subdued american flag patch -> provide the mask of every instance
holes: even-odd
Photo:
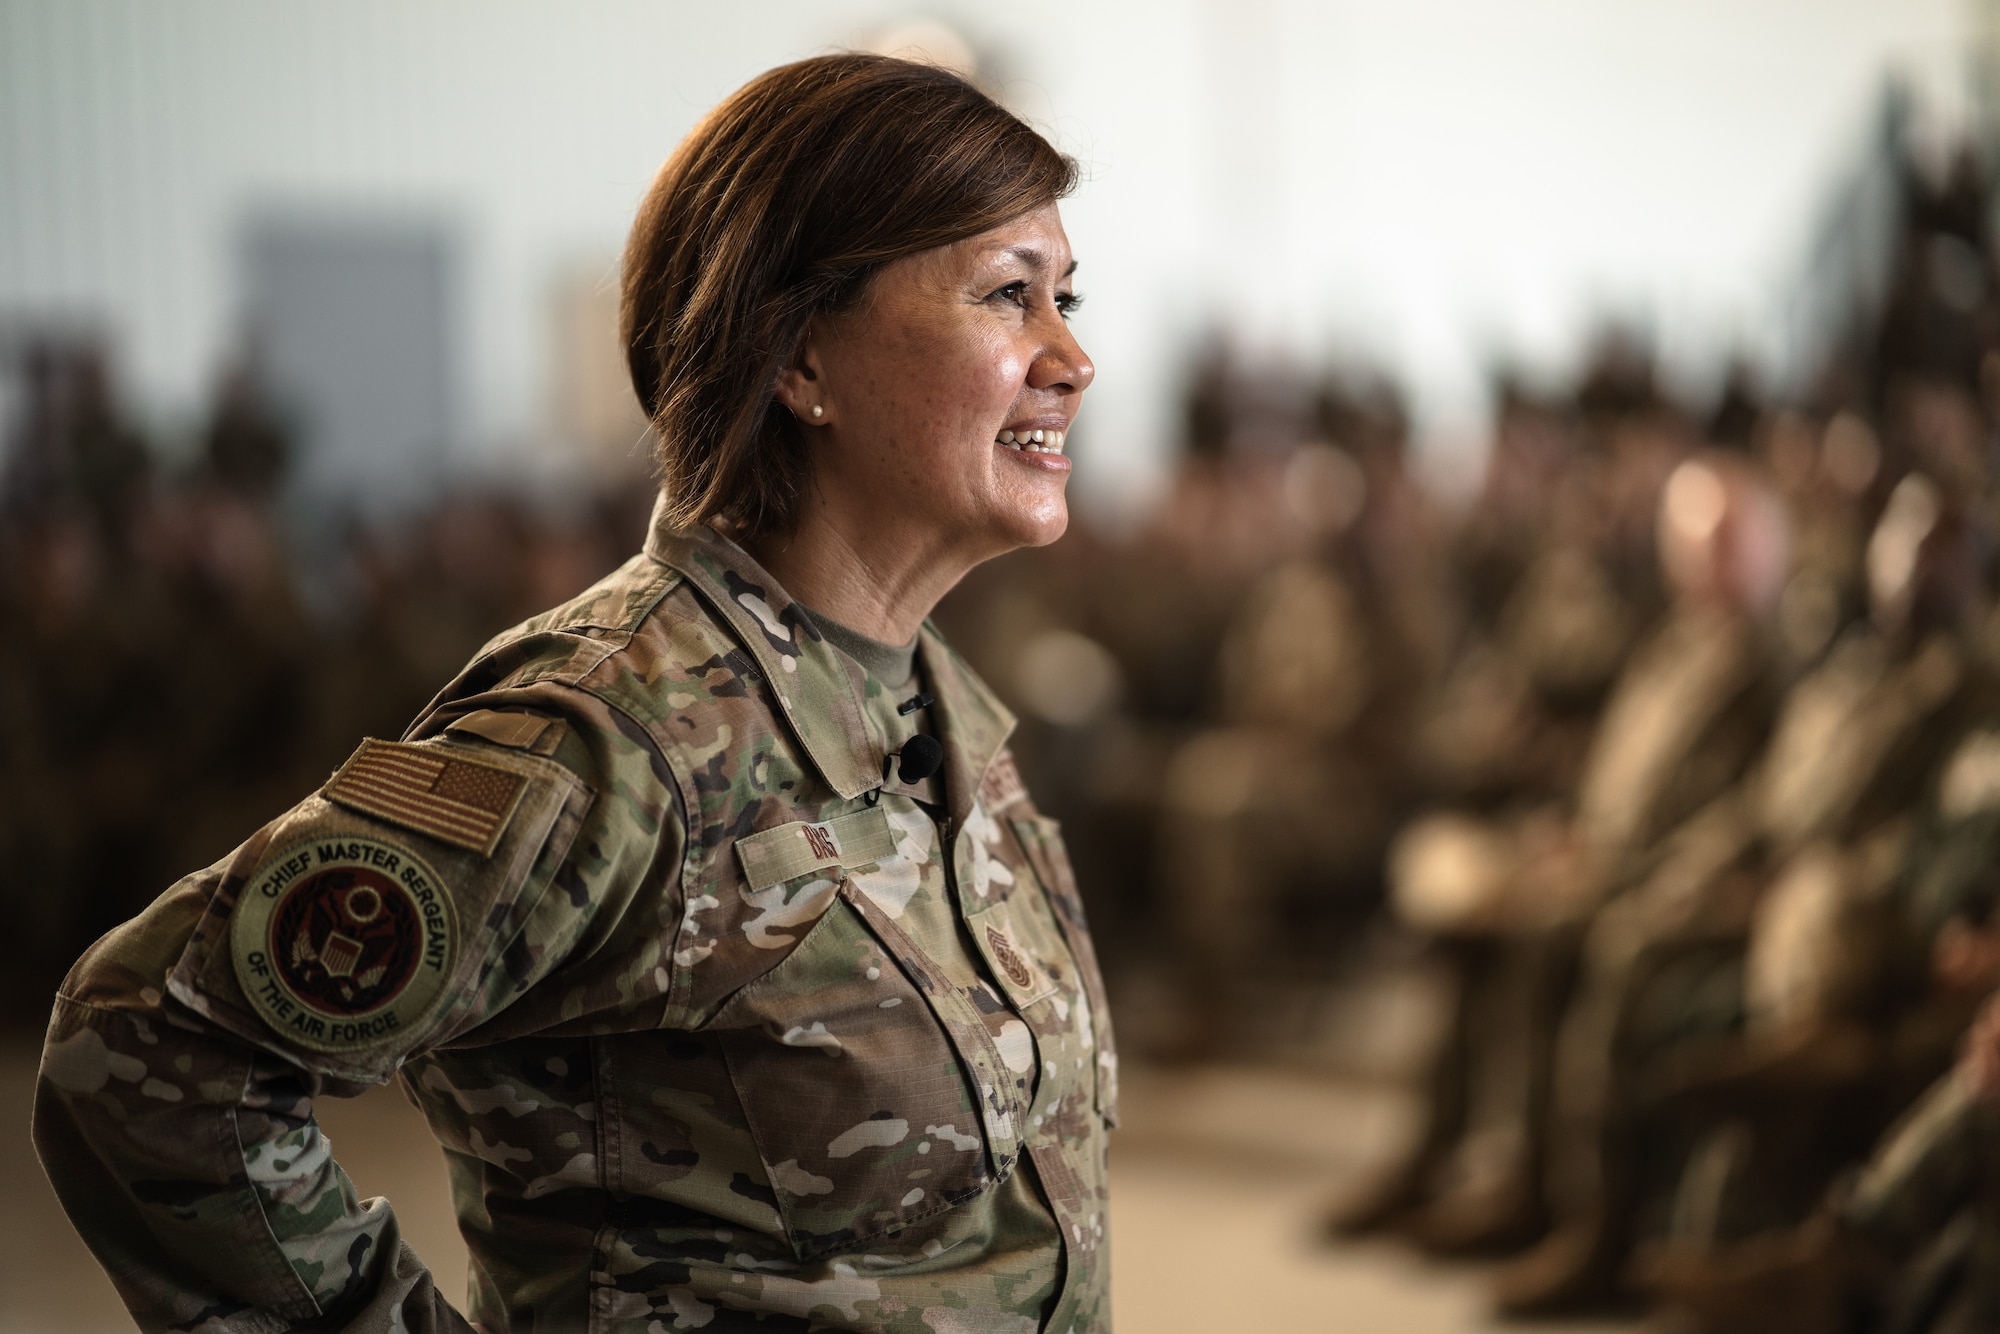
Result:
[[[324,788],[326,797],[344,806],[486,856],[491,854],[519,802],[527,781],[522,776],[505,769],[456,758],[429,747],[367,739]]]

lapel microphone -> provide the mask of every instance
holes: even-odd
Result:
[[[937,773],[942,767],[944,755],[943,745],[935,738],[925,734],[917,734],[907,740],[898,755],[897,775],[904,784],[919,782]]]

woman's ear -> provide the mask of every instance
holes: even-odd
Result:
[[[816,318],[809,326],[789,364],[780,371],[775,386],[775,397],[804,425],[827,425],[832,420],[832,410],[827,401],[826,382],[820,371],[820,359],[817,344],[820,323]]]

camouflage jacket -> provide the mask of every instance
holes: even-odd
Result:
[[[1013,719],[927,626],[917,656],[945,760],[940,807],[887,778],[894,710],[870,706],[874,684],[742,550],[712,533],[654,528],[645,551],[578,599],[490,643],[398,743],[368,742],[316,793],[91,948],[59,993],[38,1088],[35,1139],[63,1203],[144,1327],[212,1331],[464,1329],[378,1200],[359,1201],[312,1119],[312,1101],[399,1076],[443,1145],[472,1262],[470,1320],[483,1331],[825,1329],[937,1332],[1109,1329],[1104,1151],[1117,1071],[1102,989],[1059,830],[1026,797],[1004,744]]]

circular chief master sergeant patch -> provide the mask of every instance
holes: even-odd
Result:
[[[422,1021],[442,998],[456,955],[456,930],[450,897],[435,872],[406,848],[368,837],[329,835],[289,846],[260,865],[236,903],[231,924],[232,957],[238,982],[263,1020],[294,1044],[328,1052],[358,1051],[392,1041]]]

